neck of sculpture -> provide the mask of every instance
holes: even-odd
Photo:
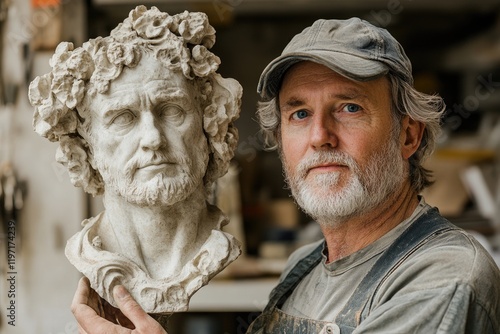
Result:
[[[164,278],[173,273],[178,273],[182,268],[193,256],[210,235],[212,229],[216,228],[220,215],[218,210],[210,210],[206,201],[204,189],[200,187],[184,200],[170,206],[139,206],[128,202],[122,197],[113,193],[106,193],[103,200],[106,211],[98,233],[101,238],[103,249],[123,255],[135,262],[154,278]]]

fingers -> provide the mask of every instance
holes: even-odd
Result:
[[[104,299],[102,298],[96,293],[99,299],[99,302],[101,313],[98,312],[99,316],[100,315],[107,320],[113,323],[117,324],[117,315],[121,315],[121,311],[110,304]]]
[[[79,281],[77,289],[73,298],[71,306],[71,310],[77,320],[80,331],[80,333],[88,333],[85,329],[85,323],[90,319],[94,319],[97,317],[99,317],[96,312],[92,307],[88,306],[90,291],[90,284],[87,278],[83,277]]]
[[[161,334],[166,333],[159,323],[147,314],[133,298],[123,286],[117,285],[113,291],[115,300],[123,314],[133,323],[138,333]]]
[[[115,319],[117,322],[117,323],[126,328],[131,329],[135,329],[135,325],[119,310],[118,310],[115,315]]]
[[[130,333],[130,330],[117,326],[100,316],[95,309],[88,305],[91,300],[90,295],[92,292],[88,279],[84,277],[80,280],[71,305],[71,310],[77,321],[81,333],[84,334],[88,333],[95,334],[109,334]]]
[[[112,316],[119,320],[121,326],[116,325],[102,317],[109,313],[105,311],[100,299],[90,286],[89,280],[84,277],[79,281],[71,306],[71,309],[77,321],[81,334],[112,334],[131,333],[130,329],[135,329],[132,333],[163,334],[167,334],[161,325],[148,315],[132,297],[123,286],[116,286],[114,289],[114,296],[123,316],[115,308]],[[99,314],[101,310],[103,310],[105,314]]]
[[[78,324],[78,333],[81,334],[89,334],[85,331],[84,331],[82,327]]]
[[[78,282],[77,289],[73,298],[71,306],[71,310],[75,317],[78,323],[79,334],[87,334],[80,324],[79,318],[83,317],[82,312],[85,313],[89,311],[84,309],[89,300],[90,289],[90,285],[89,281],[86,277],[82,277]]]
[[[89,281],[86,277],[82,277],[79,281],[78,284],[77,289],[74,296],[72,301],[71,308],[71,309],[74,314],[76,309],[77,311],[81,305],[85,305],[89,302],[88,301],[90,290],[90,285]]]

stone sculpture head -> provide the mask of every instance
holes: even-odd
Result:
[[[103,194],[105,187],[102,172],[94,162],[95,154],[93,144],[100,134],[93,132],[92,101],[96,106],[95,99],[108,94],[113,81],[120,79],[124,72],[137,67],[143,62],[156,63],[157,69],[174,73],[176,77],[183,76],[183,81],[195,95],[196,103],[186,98],[184,102],[191,104],[202,114],[202,126],[208,142],[209,158],[203,180],[207,188],[217,179],[226,173],[237,143],[237,130],[232,122],[238,117],[241,91],[235,80],[222,78],[216,71],[221,60],[209,50],[215,42],[215,32],[204,13],[183,13],[171,16],[153,7],[149,10],[139,5],[123,23],[119,24],[108,37],[92,39],[75,49],[72,43],[66,42],[61,43],[50,61],[52,71],[35,79],[29,87],[30,102],[35,108],[33,124],[36,132],[52,141],[59,141],[59,146],[56,157],[59,162],[67,166],[72,183],[93,195]],[[145,78],[154,73],[143,74]]]
[[[221,60],[209,50],[215,44],[215,31],[204,14],[185,12],[171,16],[156,9],[138,6],[106,37],[92,39],[77,48],[65,41],[59,45],[50,61],[52,71],[34,79],[29,88],[30,103],[35,107],[33,124],[36,132],[52,141],[59,142],[56,159],[68,168],[71,182],[93,196],[103,194],[105,212],[84,221],[84,228],[67,242],[66,255],[75,267],[90,279],[91,285],[101,296],[114,305],[112,290],[115,285],[123,284],[148,313],[169,313],[186,310],[190,296],[239,255],[239,245],[235,238],[220,230],[228,219],[207,201],[214,182],[226,173],[236,148],[238,135],[234,123],[239,114],[242,90],[237,80],[222,77],[216,72]]]

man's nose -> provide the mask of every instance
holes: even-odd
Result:
[[[309,138],[311,146],[316,149],[329,148],[335,148],[338,144],[338,136],[337,131],[338,129],[338,125],[333,116],[328,114],[315,114],[313,118],[310,129]]]
[[[161,128],[155,119],[152,113],[148,112],[142,114],[141,121],[141,129],[142,135],[141,142],[141,147],[145,150],[157,150],[165,144],[165,139],[163,134]]]

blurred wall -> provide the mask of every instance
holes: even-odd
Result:
[[[9,297],[3,269],[0,288],[0,334],[47,334],[78,333],[69,306],[80,275],[69,263],[63,254],[66,240],[80,229],[80,224],[85,215],[85,198],[82,191],[72,186],[64,168],[55,162],[56,145],[37,135],[32,128],[33,110],[28,101],[27,92],[29,81],[36,76],[49,72],[49,59],[53,53],[53,43],[59,39],[67,38],[81,43],[82,36],[86,31],[82,15],[85,11],[83,0],[61,1],[61,8],[33,8],[30,0],[16,0],[10,2],[3,38],[4,39],[2,56],[3,82],[5,87],[15,85],[19,89],[13,106],[2,106],[0,113],[12,112],[12,155],[9,161],[0,161],[2,165],[9,163],[13,166],[19,180],[25,184],[25,190],[23,207],[19,212],[16,220],[15,259],[15,297]],[[15,327],[9,324],[7,304],[15,302]],[[51,24],[56,26],[48,35],[40,38],[39,34],[48,29],[52,29]],[[64,23],[63,5],[67,13],[73,12]],[[39,45],[32,44],[39,39]],[[2,269],[4,263],[1,258]]]

